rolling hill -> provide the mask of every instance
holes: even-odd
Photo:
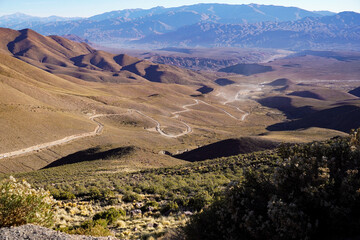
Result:
[[[263,65],[271,67],[272,71],[249,74],[192,71],[139,59],[122,53],[114,54],[94,49],[85,43],[74,42],[58,36],[44,36],[28,29],[18,31],[2,28],[0,44],[0,103],[2,118],[0,163],[0,172],[30,171],[50,166],[75,162],[76,155],[89,160],[111,157],[112,171],[176,165],[185,162],[162,153],[169,152],[175,154],[224,140],[263,134],[269,140],[291,137],[294,142],[329,137],[343,133],[328,128],[348,132],[349,120],[354,123],[351,112],[359,106],[359,99],[346,91],[355,88],[354,76],[358,76],[358,60],[354,58],[343,59],[313,55],[297,56],[274,60]],[[329,123],[337,111],[347,117],[334,125]],[[321,123],[309,121],[310,114],[316,114]],[[294,121],[295,127],[284,127],[283,122]],[[301,128],[311,128],[317,126],[316,135]],[[121,149],[133,149],[127,154],[121,154]],[[352,56],[334,52],[333,56]],[[333,84],[331,78],[339,84]],[[259,142],[255,140],[253,147]]]
[[[11,54],[24,61],[49,72],[62,76],[64,75],[89,81],[114,82],[123,82],[146,81],[170,83],[185,84],[198,84],[207,80],[205,77],[195,72],[161,64],[155,64],[151,62],[135,58],[122,54],[116,55],[101,51],[95,50],[85,43],[77,43],[61,37],[55,36],[43,36],[30,29],[26,29],[18,31],[2,28],[0,28],[0,35],[7,36],[1,39],[0,47],[0,51]]]
[[[150,146],[163,147],[166,142],[176,145],[176,141],[162,137],[156,132],[147,131],[155,125],[149,117],[145,117],[137,113],[128,113],[130,107],[151,115],[159,112],[158,106],[165,103],[176,110],[176,101],[187,101],[188,96],[196,91],[188,87],[170,84],[166,88],[146,81],[141,85],[134,84],[116,86],[112,83],[94,82],[83,81],[75,78],[68,80],[45,71],[13,57],[8,54],[0,53],[0,106],[1,120],[0,139],[2,143],[0,147],[0,172],[30,171],[42,168],[59,159],[75,152],[95,147],[100,148],[106,147],[110,151],[117,148],[131,145],[137,147],[135,152],[123,159],[121,154],[117,156],[122,161],[117,161],[114,166],[151,167],[178,164],[182,162],[177,160],[155,154]],[[63,139],[74,137],[74,140],[48,147],[25,154],[9,158],[2,154]],[[156,103],[149,97],[148,102],[144,102],[148,96],[155,92],[164,95],[168,94],[172,97],[162,103]],[[91,134],[98,129],[97,126],[105,126],[100,134]],[[97,121],[93,121],[89,118],[95,114],[100,114]],[[123,59],[124,63],[130,59]],[[176,122],[172,126],[176,129]],[[157,157],[149,157],[153,154]]]
[[[228,139],[214,143],[180,154],[173,156],[176,158],[193,162],[201,161],[209,159],[232,156],[240,154],[248,153],[267,150],[268,149],[272,149],[279,145],[279,143],[274,142],[253,137],[244,137],[237,139]]]
[[[350,132],[351,129],[356,129],[360,124],[358,116],[360,113],[360,102],[356,96],[340,90],[326,88],[309,84],[298,84],[288,79],[278,79],[266,84],[278,92],[275,96],[270,96],[256,100],[264,106],[277,109],[283,112],[286,116],[288,120],[281,123],[277,123],[266,128],[271,131],[280,131],[304,129],[316,127],[331,129],[346,132]]]
[[[190,95],[195,94],[199,86],[184,86],[170,83],[193,84],[195,80],[210,81],[198,73],[170,66],[159,65],[122,54],[115,55],[94,49],[84,43],[78,43],[56,36],[45,37],[29,29],[18,31],[1,28],[0,33],[1,37],[0,44],[0,102],[1,122],[0,172],[27,171],[41,168],[58,159],[79,151],[95,147],[106,147],[111,150],[131,144],[137,147],[134,153],[120,163],[134,166],[151,167],[155,166],[181,163],[181,161],[164,156],[158,156],[156,162],[141,164],[144,159],[154,154],[150,146],[162,147],[167,143],[177,146],[177,140],[168,140],[155,130],[158,121],[148,115],[166,115],[165,111],[177,110],[182,102],[186,103],[192,100]],[[22,154],[19,150],[63,140],[68,139],[62,144],[58,143],[51,147],[36,148],[28,154]],[[176,120],[169,120],[171,128],[167,133],[182,131],[183,124]],[[9,157],[7,153],[19,151],[19,157]],[[160,120],[163,128],[167,121]],[[158,82],[168,82],[165,86]],[[135,157],[135,161],[127,160]],[[153,132],[147,129],[155,128]],[[98,116],[95,120],[92,116]]]

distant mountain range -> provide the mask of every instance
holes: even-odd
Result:
[[[200,46],[204,47],[223,46],[250,47],[281,48],[299,50],[314,48],[340,48],[353,49],[358,47],[360,38],[360,14],[352,12],[346,12],[338,14],[325,11],[316,12],[308,11],[298,8],[267,5],[259,5],[198,4],[194,5],[171,8],[158,7],[150,9],[131,9],[109,12],[83,19],[69,19],[56,17],[42,18],[31,17],[21,14],[0,17],[0,26],[15,29],[30,28],[44,35],[76,35],[84,39],[98,44],[107,45],[125,44],[126,45],[147,44],[151,47],[184,46]]]
[[[28,15],[21,13],[16,13],[14,14],[1,16],[0,19],[0,26],[8,28],[17,29],[31,28],[38,25],[57,22],[64,21],[74,21],[82,19],[78,17],[70,18],[63,17],[57,16],[41,17],[37,17]]]
[[[172,32],[163,34],[153,34],[134,42],[141,44],[175,45],[180,46],[226,46],[249,47],[276,48],[297,50],[310,49],[360,49],[360,14],[352,12],[343,12],[336,15],[321,17],[308,17],[297,21],[277,22],[264,22],[249,24],[230,24],[208,23],[200,23],[184,27]]]

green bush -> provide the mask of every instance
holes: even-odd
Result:
[[[106,220],[108,224],[112,224],[122,216],[126,216],[126,214],[125,210],[121,209],[110,208],[105,211],[95,214],[93,218],[94,221],[101,219],[102,219]]]
[[[173,201],[168,202],[166,205],[165,205],[162,207],[161,212],[163,214],[167,214],[171,212],[177,212],[179,209],[179,207],[177,203]]]
[[[203,191],[199,192],[193,197],[189,199],[188,206],[192,208],[194,210],[199,211],[212,202],[212,198],[208,192],[206,191]]]
[[[71,227],[59,229],[61,231],[65,232],[69,234],[83,235],[98,236],[113,236],[113,235],[107,226],[107,221],[104,219],[99,219],[95,221],[87,221],[83,222],[80,226]]]
[[[90,199],[95,200],[101,200],[103,196],[101,192],[97,187],[93,186],[89,189],[89,193]]]
[[[17,226],[30,223],[46,226],[51,226],[53,223],[53,216],[52,207],[56,201],[52,197],[49,192],[42,189],[36,190],[32,188],[26,181],[18,182],[11,176],[9,180],[3,180],[0,184],[0,227]]]
[[[124,202],[128,202],[141,201],[142,199],[141,195],[138,194],[133,192],[125,192],[122,198],[122,199]]]
[[[284,146],[280,148],[279,153],[282,157],[276,167],[259,170],[253,167],[244,168],[244,177],[242,181],[230,184],[223,199],[217,201],[202,213],[195,215],[184,229],[187,239],[330,239],[349,238],[360,235],[360,140],[359,131],[354,131],[350,138],[337,138],[321,143],[316,142],[308,144],[291,146]]]
[[[68,200],[75,199],[75,195],[72,193],[67,191],[63,191],[56,189],[54,189],[50,191],[52,196],[57,200]]]
[[[98,187],[92,186],[89,190],[89,191],[88,195],[91,201],[92,200],[103,202],[110,205],[112,204],[116,204],[117,202],[117,200],[115,196],[115,193],[109,189],[105,189],[101,191],[100,191]]]
[[[147,201],[143,207],[141,207],[142,212],[146,212],[151,210],[154,211],[158,210],[159,209],[159,205],[158,202],[154,201]]]

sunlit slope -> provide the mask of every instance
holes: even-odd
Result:
[[[80,101],[76,102],[71,96],[76,91],[78,95],[92,92],[85,87],[84,88],[48,73],[7,55],[0,54],[0,122],[1,126],[0,131],[1,144],[0,148],[0,152],[15,150],[21,147],[31,146],[36,144],[58,139],[73,134],[91,131],[97,126],[78,112]]]
[[[44,36],[30,29],[25,29],[18,31],[4,28],[0,28],[0,36],[2,36],[0,43],[0,52],[11,54],[16,57],[22,60],[47,71],[59,75],[64,75],[81,79],[86,81],[99,82],[128,83],[148,81],[155,82],[185,84],[200,84],[207,81],[207,78],[196,72],[162,64],[156,64],[148,61],[142,60],[122,54],[116,55],[94,49],[85,43],[79,43],[57,36]]]

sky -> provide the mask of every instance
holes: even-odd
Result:
[[[216,3],[239,4],[248,4],[252,3],[270,5],[293,6],[313,11],[326,10],[335,12],[350,11],[360,12],[360,0],[214,0],[216,1],[208,0],[0,0],[0,16],[11,14],[19,12],[34,16],[44,17],[54,15],[66,17],[87,17],[106,12],[132,8],[141,8],[146,9],[158,6],[171,7],[201,3]]]

